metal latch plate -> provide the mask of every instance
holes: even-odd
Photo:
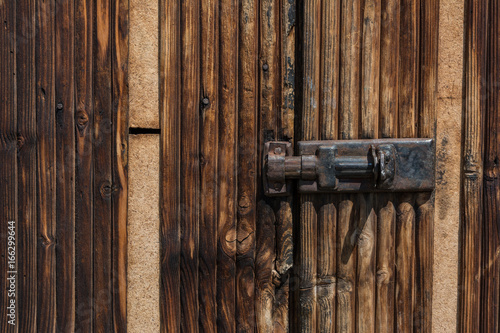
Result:
[[[296,156],[292,156],[290,144],[285,142],[267,142],[265,149],[264,189],[267,195],[287,195],[290,191],[290,179],[298,179],[298,191],[303,193],[362,192],[404,192],[427,191],[433,190],[434,185],[435,156],[433,139],[379,139],[371,140],[298,141]]]

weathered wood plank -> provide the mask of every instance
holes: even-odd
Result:
[[[302,195],[300,199],[300,220],[298,240],[298,267],[299,287],[297,320],[300,332],[317,332],[317,292],[316,288],[318,246],[318,232],[317,209],[313,195]],[[302,89],[301,132],[301,140],[307,140],[319,139],[320,101],[320,83],[321,27],[320,23],[321,15],[321,2],[317,0],[308,0],[303,3],[303,32],[301,36],[303,40],[302,51],[302,73],[305,84]]]
[[[376,332],[394,332],[394,319],[395,263],[395,238],[396,216],[396,210],[394,206],[394,197],[390,195],[377,198],[379,210],[377,221],[377,263],[376,286],[377,290],[376,297]]]
[[[398,97],[399,111],[398,117],[399,129],[399,137],[406,138],[416,137],[417,123],[418,86],[419,46],[418,33],[419,35],[420,5],[420,0],[401,0],[400,5],[400,29],[399,52],[399,77],[398,81],[399,87]]]
[[[257,232],[256,256],[255,265],[256,269],[255,280],[255,300],[256,322],[256,328],[257,332],[273,332],[273,308],[275,288],[273,279],[276,279],[277,272],[274,270],[275,250],[275,236],[276,232],[275,227],[275,216],[271,207],[263,201],[259,201],[257,209],[258,213],[256,234]]]
[[[113,191],[111,159],[112,153],[112,98],[112,61],[111,57],[112,39],[111,31],[112,25],[110,21],[111,15],[111,5],[110,0],[97,0],[94,7],[95,28],[94,67],[94,95],[94,133],[93,140],[94,166],[93,170],[94,174],[94,214],[94,254],[93,258],[94,266],[94,318],[93,323],[94,331],[101,332],[112,331],[112,287],[111,283],[112,271],[112,198]]]
[[[395,292],[396,306],[396,330],[399,332],[413,332],[413,305],[414,301],[413,297],[414,275],[413,265],[414,265],[414,238],[415,223],[414,198],[412,194],[407,194],[398,202],[396,225],[396,288]]]
[[[82,331],[91,332],[93,325],[93,197],[93,160],[92,156],[93,118],[93,28],[93,2],[89,0],[75,0],[75,105],[76,109],[75,120],[76,131],[75,140],[75,217],[75,276],[78,277],[75,282],[75,306],[76,310],[75,325],[75,331]]]
[[[3,254],[0,258],[0,267],[1,271],[0,286],[1,290],[0,297],[2,304],[0,323],[0,331],[5,332],[17,332],[17,326],[19,319],[16,315],[19,304],[12,305],[13,310],[8,308],[12,299],[17,302],[15,289],[11,288],[10,280],[19,281],[19,273],[11,273],[20,268],[18,258],[16,267],[11,267],[9,263],[15,258],[8,258],[15,254],[16,249],[20,247],[19,241],[18,210],[17,203],[18,199],[17,190],[17,130],[16,85],[16,2],[10,1],[0,4],[0,15],[3,21],[0,33],[0,57],[1,61],[0,70],[0,107],[2,111],[0,115],[0,199],[2,203],[0,207],[0,216],[2,220],[0,224],[0,244]],[[14,230],[8,229],[10,221],[14,221]],[[13,238],[10,245],[8,235]]]
[[[481,290],[482,294],[479,299],[474,295],[468,296],[473,300],[481,303],[483,314],[480,320],[482,324],[481,331],[498,331],[500,327],[500,319],[496,310],[500,305],[500,261],[498,257],[498,250],[500,246],[499,223],[500,196],[499,167],[500,124],[499,111],[500,101],[498,79],[500,72],[499,64],[500,56],[499,34],[500,29],[499,14],[499,3],[490,0],[488,10],[489,14],[488,29],[488,45],[487,62],[479,68],[482,69],[487,68],[487,87],[479,86],[486,95],[486,106],[481,99],[479,107],[484,114],[485,123],[484,154],[483,160],[484,165],[483,174],[483,213],[482,266],[483,278]],[[467,134],[479,136],[481,132],[468,132],[474,128],[469,126]],[[470,223],[477,222],[477,217],[468,215],[474,219]],[[481,140],[481,137],[475,139],[466,137],[466,140]],[[477,56],[481,56],[479,50],[484,50],[484,47],[477,51]],[[476,265],[468,261],[466,265]],[[468,178],[469,187],[472,179]],[[468,207],[469,212],[474,208]],[[478,178],[475,182],[482,182]],[[481,58],[476,61],[481,61],[485,58]],[[475,256],[470,259],[475,260]],[[477,111],[472,109],[469,111]]]
[[[35,1],[23,0],[16,3],[16,68],[17,119],[18,159],[17,163],[18,173],[18,217],[17,228],[18,292],[18,326],[19,332],[29,332],[36,331],[37,268],[36,261],[36,223],[37,219],[36,210],[36,113],[35,86]]]
[[[461,323],[459,332],[466,332],[479,331],[481,322],[480,309],[483,303],[480,299],[480,286],[481,268],[480,264],[481,252],[481,236],[483,220],[483,145],[484,103],[481,97],[485,92],[483,83],[486,67],[485,61],[486,51],[487,4],[483,1],[471,1],[466,3],[467,20],[465,24],[466,42],[464,70],[465,90],[465,105],[463,123],[463,140],[462,205],[463,209],[461,230],[462,236],[461,257],[462,261],[460,286],[461,285],[460,303]],[[489,331],[488,322],[484,322],[480,328]]]
[[[237,191],[237,111],[237,104],[238,49],[234,46],[238,45],[238,0],[223,0],[220,5],[220,88],[221,86],[219,105],[218,174],[218,241],[217,264],[218,273],[217,280],[217,292],[218,330],[222,332],[236,332],[236,266],[237,232],[236,227],[237,213],[236,209]]]
[[[160,233],[160,314],[161,332],[175,332],[180,331],[181,314],[180,309],[180,176],[180,88],[180,7],[177,1],[160,1],[160,98],[161,136],[160,144],[161,154],[161,169],[160,208],[161,212]]]
[[[181,331],[188,332],[198,332],[198,317],[199,313],[198,298],[199,222],[200,218],[199,205],[200,196],[199,153],[199,141],[200,63],[199,35],[200,9],[200,2],[196,0],[189,0],[181,3],[181,42],[182,49],[181,54],[181,125],[180,152],[181,165],[180,163],[181,211],[180,274],[181,282],[180,286],[181,298]]]
[[[52,11],[54,7],[54,1],[36,1],[36,28],[37,34],[35,55],[36,79],[37,139],[37,233],[38,240],[37,253],[37,290],[42,291],[37,294],[37,329],[42,332],[56,332],[56,263],[55,259],[56,243],[56,224],[55,205],[56,201],[55,184],[56,179],[55,138],[55,84],[54,77],[55,57],[54,34],[55,18]]]
[[[399,49],[400,19],[400,0],[383,0],[381,6],[381,21],[381,39],[380,44],[381,52],[380,72],[380,114],[379,137],[386,138],[397,137],[398,129],[398,87],[399,53],[394,51]]]
[[[281,25],[280,29],[281,49],[281,110],[278,121],[278,139],[293,142],[295,131],[295,105],[296,53],[296,0],[282,1],[281,14]]]
[[[258,107],[258,72],[257,68],[258,62],[258,3],[254,1],[242,1],[240,5],[239,34],[239,43],[238,112],[238,204],[236,273],[237,279],[236,312],[237,320],[237,331],[246,332],[254,331],[255,327],[255,266],[256,229],[257,197],[257,169],[260,164],[257,160],[258,156],[258,117],[257,113]]]
[[[129,52],[128,48],[129,18],[129,0],[113,0],[112,5],[111,17],[113,42],[112,49],[112,67],[113,89],[112,147],[113,201],[112,235],[113,239],[112,258],[112,284],[113,328],[115,332],[125,332],[127,328],[127,244],[128,178],[128,121],[129,117],[128,60]]]
[[[395,274],[396,270],[395,263],[395,237],[396,219],[395,196],[390,194],[377,195],[378,214],[377,219],[377,233],[376,302],[375,332],[394,332],[395,312]],[[399,49],[400,17],[400,0],[383,0],[381,6],[380,76],[379,138],[393,138],[398,136],[398,85],[399,53],[394,51]]]
[[[201,8],[201,73],[201,89],[202,99],[200,119],[200,150],[202,158],[200,164],[201,208],[199,250],[199,314],[200,330],[204,332],[215,332],[217,328],[217,240],[217,150],[218,134],[219,58],[218,48],[213,46],[219,44],[219,9],[217,1],[201,1]]]
[[[55,31],[55,66],[56,136],[56,191],[57,195],[56,210],[56,237],[57,241],[56,254],[56,267],[57,327],[59,331],[70,331],[74,329],[75,321],[75,260],[74,256],[75,222],[74,218],[75,190],[75,149],[74,70],[74,1],[57,2],[54,10],[56,18]]]

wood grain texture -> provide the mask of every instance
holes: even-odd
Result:
[[[278,137],[282,140],[293,142],[295,133],[295,124],[296,78],[296,26],[297,22],[296,13],[297,4],[295,0],[282,1],[280,16],[281,28],[280,26],[281,52],[280,58],[281,64],[281,111],[279,118],[278,126],[279,130]]]
[[[414,197],[410,194],[406,194],[398,203],[396,225],[396,288],[395,292],[396,306],[396,330],[399,332],[413,332],[413,308],[414,300],[413,296],[414,276],[414,240],[415,224]]]
[[[107,0],[98,0],[95,4],[95,26],[94,71],[94,138],[93,142],[94,162],[94,241],[94,268],[100,267],[94,270],[94,318],[93,322],[94,331],[101,332],[112,331],[112,286],[111,282],[112,272],[112,196],[113,192],[112,173],[112,106],[112,61],[111,56],[112,40],[111,27],[111,2]]]
[[[0,42],[2,46],[0,53],[1,64],[0,77],[0,106],[2,111],[0,115],[0,198],[3,202],[0,206],[0,216],[2,220],[0,224],[0,244],[3,254],[0,258],[0,269],[2,270],[0,282],[1,291],[0,300],[3,304],[0,313],[0,330],[4,332],[17,332],[17,326],[19,319],[6,316],[11,312],[7,307],[13,297],[12,292],[6,292],[11,288],[7,278],[20,277],[17,273],[8,273],[22,267],[18,266],[13,269],[9,266],[8,254],[15,254],[16,248],[12,249],[12,243],[9,250],[8,233],[8,221],[18,222],[17,168],[17,124],[16,93],[16,2],[5,2],[0,7],[0,14],[3,19],[3,24],[0,34]],[[19,227],[15,224],[15,232],[19,233]],[[18,312],[18,305],[14,305],[14,312]],[[7,322],[14,319],[14,325]],[[21,248],[17,243],[17,249]]]
[[[56,14],[55,37],[55,61],[56,65],[55,69],[56,133],[56,190],[57,197],[56,208],[56,280],[57,328],[61,331],[73,331],[75,323],[75,260],[74,256],[75,222],[74,218],[75,200],[75,161],[74,84],[74,1],[57,2],[54,9]]]
[[[220,4],[220,96],[219,104],[218,177],[218,241],[217,264],[218,268],[217,283],[217,292],[218,330],[225,332],[236,332],[236,268],[237,232],[236,228],[237,212],[236,208],[237,198],[237,105],[238,48],[234,46],[238,44],[238,0],[223,0]]]
[[[37,245],[37,290],[42,291],[37,294],[37,330],[45,332],[56,332],[56,227],[56,166],[55,149],[56,145],[55,136],[55,80],[54,76],[55,60],[54,31],[55,19],[51,11],[54,5],[54,1],[36,1],[36,27],[39,34],[36,41],[35,54],[36,77],[37,141],[37,233],[38,240]]]
[[[500,56],[500,48],[498,36],[500,29],[499,16],[499,6],[497,2],[490,1],[488,11],[489,15],[488,30],[488,44],[487,61],[481,68],[486,67],[486,73],[487,87],[481,87],[486,94],[486,106],[483,98],[480,102],[480,108],[484,110],[485,127],[483,167],[483,209],[482,270],[481,295],[479,299],[471,295],[472,299],[478,301],[481,305],[482,316],[481,321],[481,332],[498,331],[500,327],[500,321],[497,310],[500,305],[500,287],[499,283],[500,273],[500,264],[498,253],[500,246],[499,224],[500,219],[499,214],[500,194],[498,162],[499,158],[500,130],[499,105],[498,77],[500,70],[498,63]],[[471,223],[476,222],[476,216],[471,216]],[[470,261],[465,265],[471,265]],[[478,61],[485,59],[481,57]],[[480,178],[476,182],[481,182]]]
[[[299,282],[298,306],[297,320],[299,324],[298,331],[303,332],[316,332],[318,328],[317,324],[317,284],[318,228],[318,214],[313,195],[301,195],[300,200],[300,219],[298,239],[298,259],[297,266]],[[319,139],[320,101],[320,67],[321,27],[320,23],[321,13],[321,2],[316,0],[304,1],[303,23],[302,68],[303,79],[305,83],[302,88],[301,135],[301,140],[310,140]]]
[[[199,205],[200,200],[199,149],[199,109],[200,93],[199,89],[200,71],[199,29],[200,13],[200,2],[196,0],[181,2],[181,26],[185,27],[181,33],[181,59],[182,63],[181,70],[181,118],[180,127],[182,138],[180,145],[180,178],[181,196],[180,200],[181,208],[180,222],[181,226],[180,258],[181,298],[181,331],[188,332],[198,332],[198,317],[199,313],[198,300],[198,284],[199,222],[200,218]]]
[[[92,151],[93,119],[93,41],[93,2],[89,0],[75,0],[75,7],[75,124],[76,128],[75,139],[75,276],[79,277],[75,281],[75,331],[92,331],[93,321],[93,155]]]
[[[112,308],[113,331],[118,332],[125,332],[127,328],[127,223],[128,197],[128,138],[129,100],[128,77],[129,42],[128,38],[129,26],[129,0],[113,0],[111,13],[113,44],[112,49],[112,95],[113,99],[112,142],[113,207],[112,232]]]
[[[180,136],[180,27],[180,8],[178,3],[174,1],[160,1],[160,97],[161,136],[160,145],[161,155],[160,216],[161,220],[160,225],[160,314],[161,332],[175,332],[180,331],[181,314],[180,309],[180,255],[180,162],[180,141],[176,138]]]
[[[18,327],[19,332],[25,332],[36,331],[37,268],[36,259],[36,224],[37,220],[36,205],[36,110],[35,87],[35,39],[33,38],[35,30],[35,1],[26,0],[17,2],[16,7],[17,14],[16,23],[16,64],[17,124],[17,132],[18,150],[17,154],[18,192],[17,252],[18,268],[18,309],[17,316],[19,316]]]
[[[260,165],[257,160],[258,156],[258,73],[258,17],[259,10],[257,1],[241,1],[239,10],[238,65],[239,71],[238,86],[238,184],[237,211],[238,215],[237,228],[236,282],[237,286],[236,304],[237,332],[250,332],[255,330],[255,275],[256,242],[257,184],[257,169]]]
[[[200,118],[200,151],[202,159],[200,163],[200,192],[201,198],[200,217],[199,260],[199,322],[200,330],[204,332],[215,332],[217,328],[217,229],[217,155],[218,131],[219,65],[219,55],[218,48],[212,47],[219,44],[219,9],[217,1],[201,1],[201,8],[201,56],[201,90],[202,98]]]
[[[483,215],[482,209],[483,203],[483,150],[484,102],[481,97],[485,92],[483,84],[486,69],[485,62],[486,40],[485,36],[487,12],[486,3],[481,1],[468,1],[466,7],[467,18],[466,27],[466,44],[464,70],[465,79],[465,105],[463,123],[463,143],[462,202],[463,212],[461,230],[462,238],[462,247],[461,257],[464,264],[461,268],[461,279],[460,312],[462,317],[459,332],[479,331],[481,319],[480,308],[483,303],[480,299],[480,283],[481,269],[480,265],[481,251],[481,238]],[[487,329],[489,324],[485,322],[480,328]]]

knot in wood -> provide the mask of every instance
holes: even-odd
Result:
[[[26,141],[25,137],[21,135],[18,135],[17,138],[17,145],[18,149],[21,149],[24,145]]]
[[[84,111],[79,111],[77,114],[77,120],[76,118],[77,125],[79,129],[80,130],[84,129],[87,125],[89,120],[88,114]]]
[[[113,188],[110,182],[106,182],[102,184],[100,188],[101,197],[106,198],[110,198],[112,194],[113,190]]]

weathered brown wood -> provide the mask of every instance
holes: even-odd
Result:
[[[236,227],[237,213],[236,209],[237,191],[237,117],[237,86],[238,62],[238,0],[223,0],[220,4],[220,82],[221,92],[220,90],[218,157],[218,240],[217,265],[217,291],[218,331],[234,332],[236,328],[236,252],[237,232]]]
[[[199,248],[199,323],[201,332],[217,332],[217,301],[216,297],[217,279],[217,153],[218,131],[218,107],[219,85],[218,81],[219,65],[219,59],[218,48],[213,46],[219,44],[219,7],[217,1],[201,1],[201,8],[201,83],[201,91],[202,97],[200,120],[200,150],[202,158],[200,162],[201,208]]]
[[[399,53],[395,51],[399,49],[400,19],[400,0],[382,0],[381,28],[380,55],[381,60],[380,65],[380,114],[379,137],[384,138],[397,137],[398,129],[398,85]]]
[[[93,188],[94,204],[94,254],[93,258],[94,266],[94,317],[93,321],[94,331],[112,331],[112,287],[111,283],[112,271],[112,198],[113,192],[111,160],[112,152],[112,75],[112,66],[111,51],[112,45],[111,5],[110,0],[99,0],[95,3],[94,12],[95,26],[94,69],[94,120],[93,152],[94,156],[94,184]]]
[[[281,25],[281,35],[280,33],[281,42],[281,111],[278,124],[279,128],[278,136],[280,140],[284,140],[293,142],[295,131],[295,88],[296,56],[296,0],[282,1],[280,17]]]
[[[75,307],[76,311],[75,322],[75,331],[92,331],[93,323],[93,216],[93,183],[92,179],[93,169],[92,149],[93,109],[93,84],[92,80],[93,70],[93,2],[89,0],[75,0],[75,105],[76,109],[75,120],[76,124],[75,147],[75,268]]]
[[[335,331],[335,309],[336,275],[336,252],[337,210],[336,203],[333,196],[330,195],[325,198],[319,211],[318,218],[317,261],[317,323],[319,332],[331,332]]]
[[[399,52],[399,77],[398,81],[399,87],[398,95],[399,109],[398,119],[399,125],[399,137],[410,138],[416,136],[418,93],[418,89],[419,43],[418,38],[420,14],[420,0],[401,0],[400,5],[400,29]]]
[[[261,164],[257,162],[258,153],[258,118],[257,114],[258,106],[258,68],[258,3],[254,1],[241,1],[240,6],[239,32],[238,79],[238,196],[237,201],[238,205],[236,273],[237,281],[236,309],[237,331],[246,332],[255,331],[255,274],[256,218],[257,168]]]
[[[357,317],[357,332],[375,332],[376,292],[375,286],[376,270],[376,262],[377,216],[375,210],[375,196],[372,192],[365,195],[359,195],[358,199],[360,207],[358,226],[361,234],[358,241],[357,276],[357,300],[356,305]],[[373,139],[378,137],[379,103],[380,48],[381,20],[381,1],[365,1],[363,11],[363,32],[361,66],[361,138]]]
[[[316,286],[318,246],[318,233],[317,208],[314,201],[314,197],[310,195],[302,195],[300,199],[300,219],[298,239],[298,269],[299,287],[297,320],[300,332],[317,332],[317,293]],[[316,0],[309,0],[304,2],[303,7],[302,59],[302,75],[305,83],[302,88],[301,135],[301,140],[312,140],[319,139],[320,75],[320,67],[321,27],[320,23],[321,13],[321,2]]]
[[[181,118],[180,127],[182,136],[177,139],[181,140],[180,149],[180,163],[181,211],[180,274],[181,282],[180,286],[181,298],[181,331],[188,332],[198,332],[198,284],[199,222],[200,218],[199,211],[200,194],[199,155],[199,113],[200,91],[199,87],[200,73],[199,25],[200,19],[200,2],[196,0],[182,2],[181,7],[181,44],[182,48],[181,55]]]
[[[414,255],[413,246],[414,242],[415,218],[415,212],[413,206],[413,195],[407,194],[398,202],[396,225],[396,288],[395,292],[396,306],[396,330],[399,332],[413,332],[413,293],[414,277],[413,273]]]
[[[479,108],[485,109],[484,119],[486,125],[484,129],[485,136],[484,141],[483,197],[482,270],[483,276],[480,299],[478,299],[471,295],[472,300],[480,301],[482,314],[481,323],[481,332],[497,331],[500,327],[500,319],[496,310],[500,305],[500,261],[498,257],[498,250],[500,246],[499,221],[500,198],[499,165],[500,125],[499,111],[500,101],[498,80],[500,72],[499,64],[500,56],[499,34],[500,29],[499,16],[499,4],[494,1],[489,1],[488,16],[488,42],[487,63],[480,67],[480,69],[486,68],[487,87],[479,86],[486,95],[486,106],[481,99]],[[478,50],[485,50],[482,48],[477,50],[477,56],[481,56]],[[475,216],[471,216],[473,221],[477,221]],[[479,137],[479,132],[473,133]],[[474,182],[481,182],[480,178]],[[472,265],[468,261],[465,265]],[[482,139],[476,137],[476,141]],[[472,179],[469,178],[469,186]],[[464,140],[474,140],[468,138]],[[485,59],[481,58],[476,61]]]
[[[396,220],[395,195],[376,195],[378,211],[377,221],[376,276],[376,307],[375,328],[376,332],[393,332],[395,320],[395,274],[396,270],[395,263],[395,236]],[[394,51],[399,49],[400,17],[400,0],[384,0],[381,4],[380,78],[379,138],[393,138],[398,136],[398,85],[399,53]]]
[[[112,248],[112,286],[113,328],[114,332],[125,332],[127,328],[127,230],[128,190],[128,83],[128,40],[129,22],[128,18],[129,6],[129,0],[113,0],[111,15],[113,41],[112,50],[112,83],[113,87],[112,150],[113,196],[113,204],[112,235],[113,239]]]
[[[2,304],[0,323],[0,331],[5,332],[17,332],[17,325],[20,319],[15,317],[19,304],[14,304],[14,317],[7,315],[12,312],[7,308],[11,299],[17,300],[10,290],[10,284],[7,278],[19,280],[19,276],[16,270],[22,267],[17,260],[17,267],[10,267],[9,262],[9,256],[15,255],[16,245],[19,250],[20,235],[17,215],[18,211],[17,203],[18,199],[17,194],[17,123],[16,98],[16,2],[4,2],[0,7],[0,12],[3,22],[0,34],[0,57],[1,61],[0,78],[0,107],[2,111],[0,115],[0,197],[2,201],[0,207],[0,216],[2,220],[0,224],[0,234],[5,236],[1,238],[0,244],[4,255],[0,256],[0,267],[2,271],[0,281],[1,292],[0,297]],[[8,234],[9,221],[14,221],[13,230]],[[9,244],[8,235],[15,239],[9,239],[17,244]],[[12,324],[8,323],[10,319]]]
[[[75,321],[75,269],[74,254],[75,222],[74,218],[75,188],[75,161],[74,86],[74,1],[57,2],[54,11],[56,16],[55,33],[55,83],[55,95],[56,107],[55,111],[56,133],[56,191],[57,195],[56,208],[56,237],[57,241],[56,256],[56,281],[57,327],[59,331],[70,331],[74,329]]]
[[[36,331],[37,268],[36,263],[36,223],[37,219],[36,210],[36,111],[35,88],[35,41],[34,37],[35,27],[35,1],[24,0],[16,3],[16,69],[17,121],[18,159],[17,163],[18,173],[18,206],[17,237],[18,245],[17,249],[18,271],[17,294],[18,308],[17,315],[19,319],[18,324],[18,332],[27,332]]]
[[[292,199],[286,200],[279,200],[276,215],[276,259],[275,263],[276,271],[274,303],[273,312],[274,332],[286,332],[290,331],[290,317],[289,313],[290,291],[290,278],[293,265],[293,252],[294,248],[293,239],[293,228]]]
[[[376,317],[375,321],[376,327],[376,332],[394,332],[394,321],[395,261],[395,238],[396,216],[396,210],[394,206],[394,197],[390,195],[376,199],[380,206],[377,221],[377,266],[376,281],[377,285],[376,304]]]
[[[273,307],[275,290],[274,281],[278,273],[274,270],[275,250],[275,216],[272,208],[263,201],[259,201],[257,211],[258,211],[257,224],[257,236],[255,268],[256,268],[255,283],[255,293],[256,328],[257,332],[273,332]]]
[[[360,92],[361,76],[360,66],[361,56],[362,12],[361,3],[357,1],[342,0],[341,14],[340,77],[339,134],[339,139],[356,139],[359,135],[358,131],[360,115],[361,91]],[[339,213],[337,235],[338,248],[337,253],[337,283],[336,332],[354,332],[356,328],[356,262],[357,252],[355,246],[359,233],[357,229],[358,224],[355,203],[357,199],[357,195],[347,195],[341,197],[338,209]]]
[[[434,248],[433,239],[434,229],[433,225],[434,217],[434,202],[431,193],[421,193],[417,195],[416,204],[418,207],[416,214],[415,239],[415,289],[414,320],[413,332],[432,332],[432,300],[433,278],[433,264]]]
[[[180,9],[178,1],[160,1],[160,62],[160,100],[161,138],[160,142],[161,158],[160,212],[161,216],[160,227],[160,314],[161,332],[175,332],[180,331],[181,314],[180,309],[180,176],[180,139],[180,97]]]
[[[337,265],[336,318],[336,332],[355,332],[355,326],[356,287],[356,253],[354,247],[357,239],[356,230],[357,225],[356,220],[354,202],[354,196],[348,196],[346,195],[341,197],[338,207],[337,234]]]
[[[54,7],[54,1],[36,1],[36,28],[37,34],[35,55],[36,76],[37,144],[37,233],[38,240],[37,253],[37,290],[40,291],[37,296],[37,329],[42,332],[56,332],[56,264],[55,260],[56,242],[56,236],[55,232],[56,224],[55,206],[56,200],[55,184],[56,176],[55,147],[55,92],[54,69],[55,65],[54,58],[54,32],[55,18],[52,11]]]
[[[481,319],[480,308],[483,303],[480,299],[480,285],[481,269],[480,265],[481,251],[481,233],[483,221],[482,207],[483,203],[483,144],[484,102],[481,97],[485,92],[483,83],[486,68],[485,63],[487,11],[486,2],[470,0],[466,5],[467,20],[465,29],[466,37],[465,61],[464,63],[465,105],[463,121],[463,140],[462,205],[463,209],[461,230],[462,238],[461,254],[462,262],[460,278],[460,304],[461,322],[459,332],[466,332],[479,331]],[[484,329],[489,327],[485,321],[480,327]]]

